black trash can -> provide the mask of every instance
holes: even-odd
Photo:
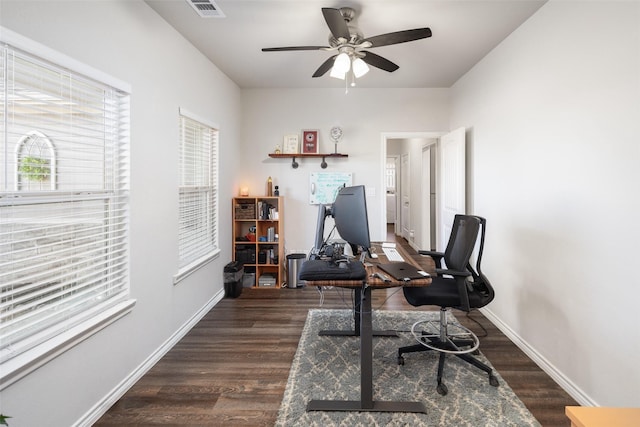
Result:
[[[241,295],[242,291],[243,283],[243,273],[244,275],[243,264],[239,261],[233,261],[224,266],[224,281],[225,297],[236,298]]]
[[[287,277],[287,288],[295,288],[303,286],[304,282],[298,278],[300,269],[302,265],[306,258],[306,255],[303,253],[294,253],[286,256],[287,260],[287,268],[288,272]]]

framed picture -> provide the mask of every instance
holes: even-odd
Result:
[[[299,154],[299,137],[296,133],[291,135],[285,135],[283,142],[283,154]]]
[[[318,130],[302,130],[302,154],[319,154],[319,147]]]

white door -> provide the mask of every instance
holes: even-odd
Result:
[[[455,214],[465,214],[465,179],[466,175],[465,156],[465,128],[459,128],[441,137],[439,151],[439,180],[440,184],[438,197],[439,201],[438,237],[437,238],[438,245],[437,250],[444,251],[450,235]]]
[[[400,187],[401,195],[401,208],[400,212],[401,234],[405,239],[409,240],[411,227],[410,220],[410,182],[409,175],[410,171],[409,156],[408,152],[401,155],[401,165],[400,169],[401,179]]]

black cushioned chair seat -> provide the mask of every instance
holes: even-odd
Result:
[[[462,309],[458,287],[455,279],[448,279],[439,277],[432,280],[432,284],[427,287],[419,287],[405,288],[405,298],[409,304],[417,307],[425,305],[425,301],[437,301],[438,306]],[[468,295],[470,307],[480,307],[485,304],[486,296],[478,292],[470,292]]]

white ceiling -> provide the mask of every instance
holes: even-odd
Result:
[[[396,63],[401,67],[392,73],[375,68],[357,81],[357,87],[384,88],[448,88],[542,6],[547,0],[362,0],[358,1],[312,0],[214,0],[226,18],[201,18],[186,0],[144,0],[152,8],[242,88],[300,88],[343,87],[345,82],[330,77],[328,73],[318,78],[312,78],[312,73],[334,53],[322,51],[261,52],[262,47],[328,45],[329,30],[321,12],[322,7],[353,7],[356,12],[355,22],[366,38],[380,34],[428,26],[434,35],[430,38],[370,50]]]

